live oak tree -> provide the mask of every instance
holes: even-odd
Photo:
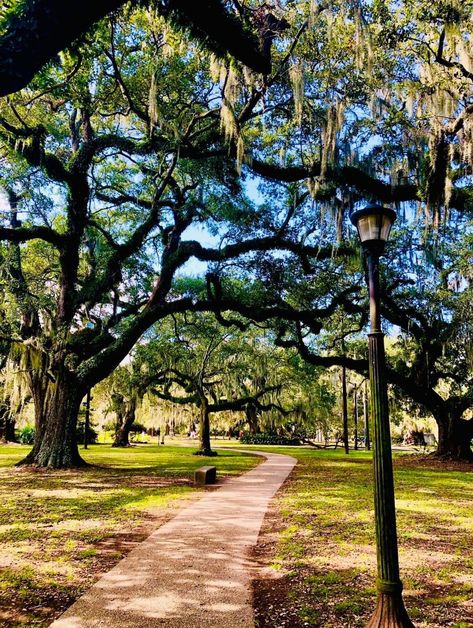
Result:
[[[141,383],[158,398],[178,404],[194,406],[198,412],[200,445],[198,454],[208,456],[214,455],[210,441],[210,416],[215,413],[245,411],[249,408],[262,412],[275,411],[285,415],[289,412],[280,405],[278,394],[284,384],[281,369],[264,369],[275,350],[261,335],[247,330],[244,334],[236,325],[221,326],[213,316],[201,314],[174,316],[174,324],[161,325],[156,331],[156,337],[136,348],[134,361]],[[279,364],[273,359],[273,363],[276,368]]]
[[[423,227],[395,230],[382,271],[384,279],[382,286],[382,310],[387,333],[400,335],[389,351],[387,373],[388,381],[410,399],[434,417],[439,427],[438,455],[462,459],[471,459],[472,419],[471,312],[471,239],[466,218],[457,217],[449,229],[444,227],[441,240],[431,234],[427,240]],[[346,241],[327,258],[323,254],[332,235],[326,235],[320,241],[320,256],[307,257],[301,268],[286,259],[268,259],[261,255],[239,272],[239,282],[244,288],[237,291],[232,266],[221,272],[216,290],[220,302],[248,317],[261,322],[271,320],[278,336],[276,343],[286,347],[297,347],[305,360],[318,367],[344,366],[366,377],[368,366],[365,343],[360,335],[367,323],[368,304],[358,245],[354,240]]]
[[[382,313],[388,333],[396,335],[388,353],[387,376],[388,382],[434,417],[439,428],[438,455],[457,459],[472,460],[471,440],[473,436],[473,421],[470,413],[473,402],[473,382],[471,360],[471,339],[473,331],[471,317],[471,264],[465,254],[471,244],[471,234],[459,242],[452,241],[452,234],[445,230],[442,245],[426,246],[421,233],[410,230],[393,237],[388,256],[382,265]],[[299,323],[285,325],[279,324],[279,345],[296,348],[308,362],[321,367],[344,366],[363,375],[367,375],[366,343],[360,342],[359,335],[366,323],[367,304],[364,278],[356,272],[356,267],[347,260],[345,264],[339,263],[336,271],[344,273],[344,282],[354,282],[350,299],[340,299],[339,309],[329,318],[324,321],[322,333],[314,334],[307,325]],[[316,295],[307,290],[297,295],[298,307],[310,308]],[[318,281],[323,283],[323,274],[319,268]],[[325,281],[329,281],[332,273],[326,270]]]
[[[316,369],[302,360],[296,351],[276,347],[273,329],[264,325],[255,325],[240,317],[223,318],[217,311],[211,315],[175,316],[148,331],[132,352],[129,363],[116,369],[101,385],[102,391],[107,390],[108,409],[116,415],[115,446],[129,446],[129,429],[135,418],[135,413],[144,396],[147,395],[147,405],[155,414],[160,412],[159,399],[174,403],[178,408],[184,406],[188,412],[197,411],[199,423],[202,416],[202,396],[209,399],[209,414],[221,413],[220,425],[247,430],[252,434],[283,429],[301,436],[314,435],[316,430],[330,427],[335,397],[322,369]],[[204,420],[203,440],[209,443],[210,421]],[[187,282],[198,284],[196,279]],[[220,323],[213,318],[216,313]]]
[[[0,314],[0,373],[2,373],[0,381],[0,442],[7,442],[15,440],[15,410],[10,402],[10,394],[6,384],[6,375],[5,370],[11,346],[9,339],[10,326],[6,323],[4,315]]]
[[[471,314],[472,295],[470,253],[471,236],[466,238],[456,236],[457,229],[462,230],[462,220],[453,230],[444,228],[442,243],[429,247],[424,244],[420,247],[413,231],[408,236],[410,256],[405,256],[402,260],[405,273],[403,281],[391,271],[384,298],[384,314],[386,319],[401,330],[392,363],[393,369],[390,379],[408,396],[429,411],[435,419],[439,428],[438,455],[473,460],[473,454],[470,444],[473,437],[473,421],[469,412],[473,405],[473,373],[471,357],[471,340],[473,332]]]
[[[132,364],[125,366],[120,366],[114,370],[106,382],[110,388],[109,393],[109,405],[108,409],[115,415],[115,432],[112,447],[127,447],[130,445],[129,438],[130,432],[136,417],[136,411],[146,391],[140,378],[134,369]]]
[[[283,182],[292,190],[294,201],[293,215],[305,238],[330,235],[335,243],[345,242],[349,227],[347,215],[357,203],[369,200],[393,204],[399,211],[399,220],[409,225],[423,224],[426,231],[419,244],[427,253],[442,242],[445,224],[453,226],[465,216],[462,229],[469,233],[472,207],[472,41],[472,3],[454,0],[447,2],[370,2],[292,3],[284,14],[291,26],[290,70],[271,79],[264,90],[255,90],[254,98],[262,97],[265,106],[263,115],[246,117],[244,105],[235,96],[229,104],[228,130],[243,166],[268,181]],[[469,445],[471,422],[461,422],[460,417],[470,406],[470,372],[460,350],[460,369],[446,378],[454,381],[450,406],[440,395],[434,403],[435,387],[442,377],[431,372],[420,387],[414,362],[404,358],[403,374],[392,374],[405,390],[420,395],[438,417],[442,444],[438,450],[453,456],[470,456]],[[453,339],[457,319],[450,325],[441,319],[423,328],[419,360],[430,363],[430,344],[447,345],[431,340],[443,330],[441,335]],[[302,220],[305,194],[313,198],[313,213],[321,217]],[[462,246],[462,257],[468,265],[471,254],[471,239]],[[420,297],[416,304],[419,318],[430,303]],[[471,295],[467,290],[461,298],[471,306]],[[440,368],[435,349],[433,370]],[[288,49],[279,45],[278,54],[285,55]]]
[[[183,39],[175,39],[166,31],[161,20],[140,11],[98,26],[88,47],[63,56],[62,65],[48,68],[25,90],[0,103],[0,139],[4,153],[1,174],[4,188],[10,191],[10,209],[22,216],[22,223],[1,225],[0,237],[14,246],[13,279],[8,284],[12,321],[18,321],[13,340],[35,404],[36,441],[25,462],[42,466],[63,467],[81,465],[74,434],[78,411],[83,394],[115,368],[150,325],[174,312],[214,308],[205,295],[201,303],[172,286],[175,273],[192,257],[214,263],[259,249],[283,248],[299,253],[302,245],[285,237],[285,231],[262,223],[257,236],[242,241],[236,231],[228,231],[227,246],[213,249],[182,237],[189,225],[210,220],[227,228],[244,206],[250,213],[252,205],[240,189],[232,169],[211,154],[213,145],[220,151],[219,112],[214,108],[215,91],[206,56]]]

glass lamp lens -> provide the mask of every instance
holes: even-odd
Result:
[[[361,242],[372,240],[376,240],[387,241],[391,229],[392,223],[389,217],[383,214],[367,214],[369,215],[362,216],[358,219],[357,226]]]

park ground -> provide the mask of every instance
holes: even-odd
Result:
[[[171,518],[175,511],[202,493],[192,485],[193,470],[204,463],[202,458],[191,455],[194,449],[172,446],[143,445],[121,450],[98,444],[82,454],[93,466],[77,471],[46,471],[13,467],[29,448],[20,446],[0,446],[0,541],[3,547],[0,559],[0,625],[6,628],[46,625],[155,528]],[[254,583],[256,626],[266,628],[314,626],[345,628],[363,626],[374,605],[375,558],[370,453],[327,451],[298,447],[272,447],[267,450],[291,454],[300,462],[274,501],[267,516],[254,555],[262,570]],[[399,455],[395,461],[401,568],[407,606],[417,628],[451,627],[466,628],[473,626],[473,559],[472,532],[473,477],[471,465],[448,465],[417,456]],[[258,463],[258,458],[223,450],[211,463],[217,465],[220,477],[242,473]]]

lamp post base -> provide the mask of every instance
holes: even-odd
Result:
[[[405,608],[401,593],[397,592],[390,593],[378,592],[377,604],[373,615],[366,625],[366,628],[414,628],[414,625],[410,619]]]

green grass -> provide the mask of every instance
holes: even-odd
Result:
[[[126,544],[130,539],[139,542],[155,527],[170,517],[177,506],[192,498],[203,490],[193,487],[193,471],[207,462],[205,458],[192,455],[196,448],[167,445],[143,445],[120,450],[106,445],[95,445],[80,453],[91,466],[82,469],[58,471],[30,469],[12,466],[26,455],[30,446],[0,446],[0,541],[2,548],[0,563],[0,626],[49,626],[52,616],[65,607],[95,580],[99,572],[108,569],[127,552]],[[212,461],[220,478],[240,474],[259,463],[258,457],[223,450]]]
[[[284,581],[278,586],[292,593],[284,597],[279,596],[270,611],[266,598],[265,608],[257,608],[257,618],[266,617],[256,625],[268,626],[274,623],[281,612],[296,618],[286,625],[299,625],[328,627],[364,626],[374,608],[376,564],[372,486],[371,452],[352,452],[347,456],[343,451],[272,447],[272,451],[289,454],[297,458],[299,462],[290,479],[278,496],[276,503],[279,527],[277,543],[266,561]],[[395,476],[401,573],[405,589],[405,601],[418,627],[473,626],[473,542],[473,474],[467,471],[415,465],[415,458],[403,458],[402,454],[395,457]],[[267,538],[274,536],[274,519]]]
[[[47,626],[56,609],[65,607],[95,580],[97,572],[108,568],[123,555],[122,541],[134,536],[139,542],[150,525],[150,512],[155,512],[154,526],[172,516],[175,507],[197,494],[191,482],[194,470],[207,461],[192,455],[194,448],[142,445],[121,451],[100,444],[80,453],[94,466],[78,471],[38,471],[12,467],[30,448],[0,446],[0,540],[2,547],[0,574],[0,626]],[[222,441],[220,445],[249,450],[266,450],[290,454],[300,461],[276,500],[276,519],[271,519],[267,535],[278,538],[273,550],[264,550],[267,564],[277,570],[277,581],[268,581],[266,603],[257,609],[257,619],[266,618],[265,626],[276,625],[284,616],[287,626],[362,627],[374,609],[376,577],[370,452],[352,452],[348,457],[341,451],[261,446],[240,446],[234,442]],[[419,465],[400,457],[395,464],[395,474],[401,570],[407,607],[418,628],[450,627],[465,628],[472,625],[473,571],[472,522],[473,485],[471,472]],[[256,458],[222,450],[213,460],[220,477],[242,473],[259,462]],[[279,594],[272,594],[276,582]]]

